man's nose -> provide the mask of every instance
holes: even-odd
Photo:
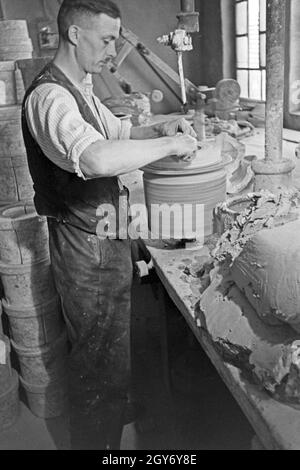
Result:
[[[109,48],[107,52],[109,56],[109,57],[114,58],[117,56],[116,48],[115,43],[116,42],[111,42]]]

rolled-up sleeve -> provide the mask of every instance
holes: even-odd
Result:
[[[65,89],[62,86],[54,84],[44,84],[35,89],[28,98],[26,105],[26,116],[30,132],[41,148],[44,153],[51,161],[64,170],[74,173],[85,179],[80,167],[80,158],[84,151],[92,144],[100,140],[105,140],[105,136],[84,120],[79,111],[75,98]]]
[[[127,121],[128,120],[124,120],[122,121],[121,122],[122,126],[121,127],[120,135],[120,139],[125,140],[130,139],[131,132],[132,126],[131,122]]]
[[[130,139],[131,130],[132,126],[131,122],[127,120],[121,120],[117,117],[113,115],[113,113],[96,98],[96,104],[101,118],[105,123],[109,134],[109,138],[115,140],[125,140]]]

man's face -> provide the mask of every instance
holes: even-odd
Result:
[[[116,56],[115,42],[119,37],[121,24],[121,20],[119,18],[115,19],[105,14],[100,14],[89,19],[84,26],[79,28],[78,40],[76,50],[77,60],[79,64],[86,73],[100,73],[104,65]]]

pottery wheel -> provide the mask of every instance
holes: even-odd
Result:
[[[155,162],[143,168],[146,173],[152,173],[160,175],[170,175],[199,174],[213,172],[223,168],[226,165],[232,161],[232,157],[228,155],[222,158],[222,147],[219,139],[215,140],[217,141],[204,143],[203,147],[196,152],[196,156],[192,161],[188,162],[181,160],[177,157],[170,156]]]

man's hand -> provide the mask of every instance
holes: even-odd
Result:
[[[190,135],[178,135],[174,137],[174,147],[175,151],[174,155],[176,155],[180,160],[189,161],[193,160],[195,158],[196,152],[198,147],[196,139]]]
[[[180,119],[176,119],[169,121],[168,121],[161,123],[156,124],[154,127],[156,131],[160,137],[167,136],[176,136],[176,134],[181,133],[185,135],[189,135],[195,138],[197,137],[196,133],[195,132],[189,123],[183,118],[178,118]]]
[[[131,133],[130,138],[133,140],[140,140],[153,139],[163,137],[173,137],[178,134],[189,135],[195,138],[197,137],[193,129],[190,125],[183,117],[179,119],[173,119],[173,120],[150,125],[151,126],[131,127]]]

